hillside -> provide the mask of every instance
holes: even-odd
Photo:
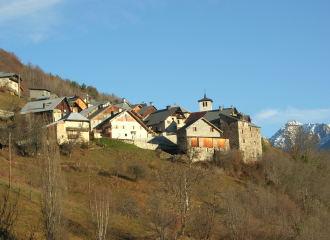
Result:
[[[312,165],[293,161],[288,154],[278,149],[269,148],[263,155],[263,161],[246,165],[240,161],[238,152],[232,151],[225,155],[218,155],[214,162],[203,162],[192,164],[183,156],[171,156],[165,152],[140,149],[116,140],[104,139],[100,142],[92,142],[89,147],[85,146],[78,148],[70,155],[67,148],[63,147],[60,150],[61,169],[65,179],[63,191],[63,197],[59,199],[63,205],[61,229],[64,229],[64,239],[94,239],[95,223],[92,218],[89,203],[89,174],[90,172],[91,206],[95,210],[95,200],[101,201],[100,196],[108,196],[110,211],[109,225],[106,234],[112,239],[278,239],[310,239],[313,235],[317,239],[327,239],[330,225],[330,215],[325,207],[330,203],[329,192],[326,182],[330,181],[329,166],[329,155],[319,155],[317,168],[312,169]],[[12,168],[13,189],[9,199],[14,202],[16,193],[20,193],[18,204],[19,216],[12,229],[12,239],[25,239],[27,235],[33,239],[44,239],[45,232],[41,210],[42,202],[41,198],[43,190],[41,166],[47,152],[41,150],[37,158],[33,156],[19,156],[14,150]],[[7,189],[8,179],[9,160],[8,150],[0,151],[0,193]],[[302,189],[315,197],[307,202],[308,195],[299,195]],[[322,173],[322,178],[314,177]],[[316,220],[317,225],[313,225]]]
[[[77,95],[83,98],[88,94],[93,97],[94,100],[99,101],[109,100],[113,102],[119,101],[119,98],[114,94],[104,93],[97,91],[99,90],[92,86],[87,86],[83,83],[79,83],[68,79],[64,79],[59,76],[55,74],[50,73],[46,73],[37,65],[32,65],[30,62],[26,65],[21,62],[19,58],[13,53],[8,52],[0,48],[0,72],[20,74],[23,80],[22,85],[26,91],[22,93],[24,98],[29,98],[29,92],[28,88],[44,88],[49,90],[59,96],[64,96]]]

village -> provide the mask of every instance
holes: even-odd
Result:
[[[191,112],[179,105],[168,106],[159,109],[154,106],[153,102],[147,103],[131,103],[124,98],[119,102],[101,101],[97,102],[87,95],[83,97],[77,96],[60,96],[42,88],[35,88],[23,89],[22,85],[23,79],[17,74],[0,72],[0,86],[3,92],[19,97],[23,91],[30,91],[30,101],[20,110],[19,115],[41,115],[48,118],[47,127],[55,131],[57,140],[60,145],[66,142],[82,142],[89,143],[90,139],[110,138],[117,139],[137,146],[146,149],[174,150],[179,153],[186,154],[194,161],[211,161],[216,151],[226,152],[232,149],[238,149],[242,154],[242,158],[245,162],[256,161],[262,157],[262,148],[260,128],[252,123],[251,117],[240,112],[233,105],[229,108],[220,107],[213,109],[213,100],[204,95],[201,99],[190,99],[199,105],[199,112]]]

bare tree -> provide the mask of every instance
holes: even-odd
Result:
[[[173,164],[157,171],[155,171],[156,177],[161,183],[161,191],[165,192],[167,197],[167,201],[172,204],[172,207],[179,211],[181,220],[181,235],[184,236],[185,232],[186,225],[187,219],[187,214],[190,209],[191,199],[196,193],[195,188],[196,185],[206,174],[200,170],[193,167],[188,167],[177,164]]]
[[[108,190],[103,191],[105,192],[99,192],[94,194],[94,203],[91,204],[91,214],[93,222],[95,232],[95,236],[97,240],[102,240],[106,239],[107,230],[109,225],[110,211],[110,191]]]
[[[19,204],[19,193],[17,194],[12,202],[10,194],[12,192],[8,189],[5,189],[5,190],[2,195],[2,199],[0,202],[0,239],[12,239],[12,230],[14,226],[19,215],[18,202]]]
[[[43,198],[42,206],[43,220],[46,233],[46,239],[51,240],[60,239],[63,234],[63,217],[62,215],[63,211],[63,207],[62,205],[64,196],[65,188],[64,179],[61,172],[59,149],[55,138],[53,133],[50,129],[46,129],[43,135],[43,153],[44,157],[41,165],[42,167],[42,176]]]
[[[146,228],[151,231],[156,233],[159,240],[163,240],[176,239],[176,231],[175,227],[177,222],[177,217],[173,208],[171,208],[171,204],[167,201],[166,194],[162,191],[155,193],[156,189],[152,189],[152,191],[147,195],[149,196],[144,215],[144,220]]]

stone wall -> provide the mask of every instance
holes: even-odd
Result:
[[[259,160],[262,156],[262,150],[261,139],[260,128],[251,126],[249,126],[248,122],[244,121],[233,121],[228,119],[228,121],[224,121],[221,118],[221,129],[224,131],[223,136],[230,139],[230,147],[233,149],[240,149],[243,153],[243,161],[254,161]]]
[[[0,119],[6,120],[11,118],[14,117],[14,112],[7,111],[3,110],[0,110]]]

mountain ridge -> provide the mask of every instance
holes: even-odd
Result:
[[[319,142],[319,146],[320,148],[329,149],[330,145],[330,124],[321,123],[323,124],[316,123],[316,124],[311,123],[303,124],[297,121],[293,120],[294,121],[290,121],[280,128],[270,139],[273,147],[280,147],[285,148],[286,146],[285,140],[287,135],[290,134],[295,134],[296,129],[301,126],[305,129],[306,133],[313,135],[316,135]]]

